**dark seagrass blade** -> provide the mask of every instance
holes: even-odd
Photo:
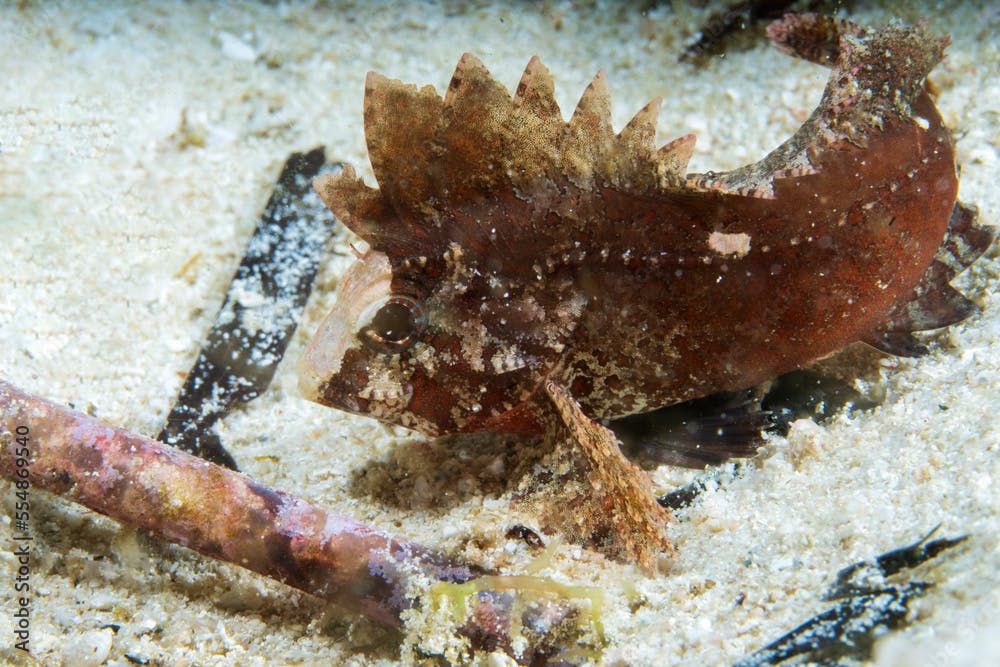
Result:
[[[833,585],[823,594],[822,599],[836,601],[834,606],[814,616],[773,642],[738,661],[733,667],[772,667],[788,664],[805,664],[840,665],[847,661],[862,661],[871,658],[875,642],[887,631],[902,628],[915,620],[910,608],[910,603],[928,592],[934,584],[923,581],[890,582],[889,578],[903,571],[917,567],[965,541],[968,535],[930,540],[936,529],[915,543],[848,566],[840,570]]]
[[[312,189],[312,179],[321,173],[339,171],[339,165],[327,165],[323,147],[304,153],[294,153],[287,160],[240,264],[228,288],[223,304],[158,438],[163,442],[215,463],[236,469],[236,463],[211,427],[234,408],[255,398],[266,390],[293,334],[309,295],[330,238],[336,228],[335,219]]]

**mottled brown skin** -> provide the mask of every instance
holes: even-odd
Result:
[[[443,100],[430,86],[419,89],[370,73],[365,94],[365,126],[370,158],[381,189],[368,188],[351,170],[317,180],[316,188],[337,216],[371,246],[346,276],[337,305],[307,350],[300,375],[303,391],[316,401],[432,434],[479,431],[545,434],[552,444],[556,480],[585,480],[574,492],[591,514],[556,527],[565,534],[650,568],[657,551],[668,547],[662,528],[668,518],[650,498],[647,479],[619,453],[613,434],[591,421],[624,416],[723,391],[746,388],[862,340],[897,354],[917,349],[909,331],[939,327],[964,318],[973,308],[946,283],[984,250],[993,237],[974,225],[975,212],[956,203],[957,180],[953,141],[923,84],[947,43],[919,28],[890,25],[877,31],[809,15],[788,17],[772,25],[768,34],[782,50],[833,66],[820,106],[797,133],[761,161],[725,174],[684,174],[695,138],[686,135],[657,150],[652,144],[660,100],[651,101],[617,136],[610,125],[610,99],[602,73],[589,85],[568,124],[554,102],[552,78],[536,57],[531,60],[513,97],[470,55],[463,56]]]
[[[659,195],[655,204],[656,214],[671,223],[651,234],[653,247],[670,248],[665,255],[622,260],[628,242],[613,248],[608,262],[585,274],[595,295],[576,330],[574,346],[557,375],[589,413],[610,419],[722,391],[745,388],[808,364],[878,330],[887,313],[919,280],[941,243],[957,191],[952,142],[926,92],[914,103],[914,111],[930,122],[926,131],[911,123],[894,123],[873,138],[864,150],[848,145],[815,161],[819,174],[776,180],[773,200],[711,193]],[[657,220],[636,220],[635,201],[614,193],[608,207],[620,205],[623,219],[614,226],[629,229],[622,240],[643,235],[639,228],[656,225]],[[707,240],[712,231],[749,237],[749,251],[743,256],[712,251]],[[620,333],[614,354],[608,349],[609,327]]]

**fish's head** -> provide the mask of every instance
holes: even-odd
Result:
[[[584,196],[574,184],[595,171],[585,158],[593,152],[590,141],[558,148],[569,131],[552,96],[551,76],[536,58],[530,62],[517,100],[512,98],[477,59],[467,54],[461,60],[445,96],[370,72],[365,82],[364,121],[368,153],[379,188],[368,187],[351,167],[317,178],[315,189],[335,215],[369,247],[342,279],[336,304],[305,351],[299,382],[306,397],[333,407],[434,434],[469,431],[536,432],[542,427],[531,406],[543,383],[569,349],[587,297],[570,264],[584,256],[572,224],[558,222],[564,217],[578,219]],[[604,88],[596,87],[585,106],[603,108]],[[552,181],[555,174],[571,167],[551,162],[558,156],[579,171]]]
[[[335,304],[308,345],[300,365],[298,382],[305,397],[328,406],[411,428],[430,435],[472,431],[537,432],[539,427],[530,402],[566,344],[562,341],[572,328],[570,311],[563,307],[555,320],[536,294],[465,263],[459,246],[452,244],[440,258],[417,258],[394,268],[386,254],[370,249],[349,268],[340,285]]]

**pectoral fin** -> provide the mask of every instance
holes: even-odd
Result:
[[[636,563],[648,572],[655,570],[658,555],[672,549],[666,535],[666,527],[674,518],[656,502],[649,476],[625,458],[612,431],[588,418],[567,391],[552,381],[544,386],[554,408],[547,436],[553,448],[543,463],[543,471],[528,480],[527,499],[539,505],[543,526],[555,530],[571,541],[581,542],[615,559]]]
[[[727,392],[610,421],[609,426],[621,442],[623,452],[641,464],[663,464],[701,469],[709,465],[717,465],[730,459],[754,456],[764,443],[764,434],[771,426],[771,415],[761,409],[760,399],[753,390],[738,392]]]

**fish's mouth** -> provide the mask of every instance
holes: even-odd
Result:
[[[388,257],[383,253],[370,250],[347,270],[339,289],[336,304],[321,324],[307,346],[299,365],[298,384],[303,396],[312,401],[358,414],[367,414],[365,409],[369,401],[359,396],[368,384],[367,355],[357,337],[359,320],[368,305],[386,297],[391,293],[392,272]]]
[[[368,359],[356,350],[347,349],[338,372],[325,378],[308,378],[304,380],[300,374],[300,386],[309,399],[320,404],[362,416],[371,416],[371,399],[363,395],[370,383]],[[316,383],[302,386],[307,380],[312,380]],[[306,394],[307,389],[312,393]]]

